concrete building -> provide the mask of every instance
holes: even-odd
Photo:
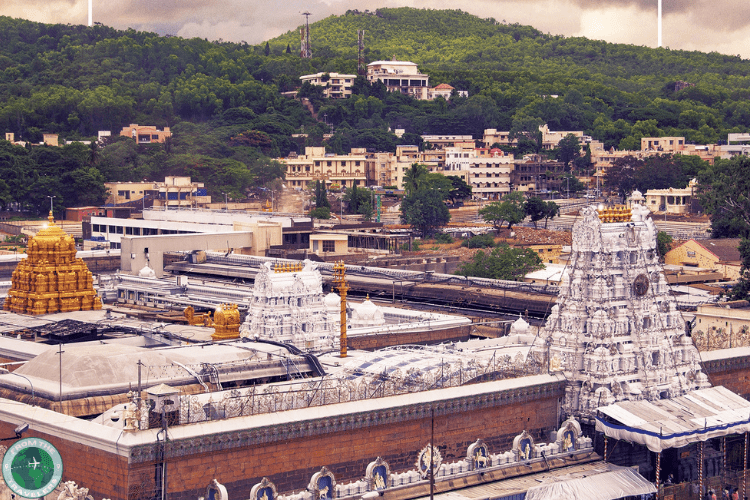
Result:
[[[512,154],[505,153],[499,149],[494,149],[490,152],[485,148],[479,148],[450,147],[445,149],[446,162],[445,175],[456,175],[460,177],[472,187],[472,197],[492,200],[497,200],[510,191],[511,173],[514,168],[514,158]]]
[[[324,181],[327,187],[336,186],[340,188],[350,188],[355,185],[363,187],[368,185],[368,161],[366,151],[362,148],[353,149],[350,155],[337,155],[326,152],[324,147],[305,147],[305,154],[277,159],[287,166],[286,183],[290,187],[304,189],[313,181]],[[377,166],[382,162],[382,157],[375,157],[372,162],[372,166],[369,171],[378,174],[384,171]]]
[[[333,233],[319,232],[314,234],[310,235],[310,244],[309,251],[320,256],[343,255],[348,254],[348,235]]]
[[[187,234],[201,234],[224,233],[236,231],[256,231],[260,227],[268,227],[271,232],[255,238],[253,255],[265,255],[266,250],[283,244],[283,230],[294,230],[297,225],[305,227],[308,235],[311,230],[309,217],[281,216],[263,212],[247,213],[201,210],[144,210],[142,219],[121,219],[91,216],[91,232],[92,238],[102,242],[114,249],[119,248],[123,237]],[[228,248],[224,245],[216,248]]]
[[[418,71],[417,64],[406,61],[376,61],[368,64],[367,69],[367,80],[371,83],[379,81],[386,85],[389,92],[398,92],[409,95],[417,99],[424,100],[428,100],[429,82],[429,76]]]
[[[536,155],[531,155],[521,160],[514,160],[514,168],[510,176],[510,191],[517,191],[526,192],[536,195],[554,191],[566,192],[566,186],[559,178],[560,174],[564,173],[564,165],[562,162],[550,161],[543,161]]]
[[[199,207],[212,203],[203,182],[193,182],[190,177],[174,176],[167,176],[163,182],[112,182],[104,184],[108,192],[106,203],[117,205],[150,197],[153,206],[166,206],[171,208],[186,207]]]
[[[641,140],[641,151],[656,151],[660,153],[674,153],[681,152],[685,146],[685,137],[643,137]]]
[[[323,92],[326,98],[345,98],[351,96],[353,83],[357,76],[356,74],[350,74],[328,73],[321,72],[314,74],[301,76],[300,79],[303,83],[307,82],[313,85],[324,87]]]
[[[132,138],[139,144],[164,143],[167,138],[171,137],[171,133],[169,127],[165,127],[161,130],[154,126],[143,126],[136,124],[130,124],[130,125],[122,129],[119,135]]]
[[[645,193],[646,205],[652,212],[663,212],[675,214],[684,214],[693,212],[692,206],[697,202],[697,194],[696,189],[697,181],[693,179],[686,188],[651,189]]]
[[[584,144],[592,142],[592,138],[586,135],[581,131],[550,131],[547,124],[539,125],[539,130],[542,134],[542,149],[549,150],[556,148],[560,140],[570,134],[578,138],[580,144]],[[499,131],[495,129],[485,129],[483,139],[484,144],[488,147],[494,144],[507,145],[516,145],[518,141],[510,138],[510,131]]]
[[[433,100],[439,97],[443,97],[447,102],[452,97],[454,90],[458,96],[464,97],[468,97],[468,91],[462,90],[456,90],[450,84],[442,83],[433,88],[428,90],[428,100]]]
[[[736,280],[740,277],[741,259],[739,248],[740,239],[735,238],[728,238],[724,239],[713,239],[698,241],[691,239],[672,249],[664,256],[665,264],[690,268],[697,268],[710,270],[721,273],[726,280]]]

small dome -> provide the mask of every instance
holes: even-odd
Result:
[[[335,308],[340,306],[341,301],[339,295],[335,294],[336,293],[331,292],[324,297],[324,304],[326,308]]]
[[[146,265],[139,271],[138,276],[142,278],[148,278],[155,279],[156,277],[155,271],[147,265]]]
[[[510,334],[523,334],[527,333],[529,329],[529,325],[523,318],[519,316],[519,318],[511,325]]]
[[[362,319],[369,319],[373,318],[379,309],[373,302],[368,299],[364,301],[355,308],[358,317]]]

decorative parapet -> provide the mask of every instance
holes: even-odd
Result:
[[[561,378],[545,375],[525,378],[528,385],[519,386],[438,400],[441,391],[445,395],[455,394],[455,389],[442,389],[426,393],[424,402],[402,405],[396,404],[400,400],[413,400],[415,394],[327,406],[330,415],[323,418],[304,419],[308,410],[293,410],[281,414],[288,414],[288,421],[284,423],[253,427],[251,421],[241,429],[225,432],[181,438],[174,433],[165,451],[166,458],[176,458],[205,453],[211,453],[260,444],[266,444],[294,439],[302,439],[335,433],[343,433],[370,427],[393,424],[427,418],[453,414],[459,412],[471,412],[488,408],[514,405],[549,397],[561,398],[564,394],[565,381]],[[160,456],[162,445],[154,442],[135,446],[130,449],[130,461],[134,463],[152,462]],[[265,416],[251,416],[221,421],[225,423],[246,418],[266,422]],[[373,410],[345,412],[350,409],[362,407],[365,403],[372,403]],[[511,381],[485,383],[501,386],[510,382],[518,383],[518,378]],[[480,390],[486,384],[478,384],[472,387]],[[389,408],[381,408],[388,403],[394,404]],[[191,426],[185,426],[180,430],[186,430]]]

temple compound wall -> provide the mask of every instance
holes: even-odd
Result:
[[[304,489],[313,474],[325,466],[339,483],[361,480],[369,463],[379,457],[388,462],[391,472],[413,471],[420,451],[431,442],[434,421],[434,443],[446,464],[464,459],[470,445],[480,439],[496,454],[511,449],[517,436],[526,431],[533,442],[546,443],[551,432],[559,427],[559,409],[564,393],[564,381],[561,376],[540,375],[369,400],[169,427],[167,445],[163,448],[164,433],[160,428],[127,432],[31,406],[0,400],[0,435],[9,436],[20,422],[27,422],[30,427],[25,437],[40,437],[49,441],[60,451],[65,466],[63,481],[71,480],[89,489],[93,498],[128,499],[151,498],[158,485],[163,452],[166,461],[169,498],[173,500],[193,500],[205,494],[206,485],[214,479],[225,485],[230,498],[247,498],[251,487],[266,477],[275,484],[280,494]]]

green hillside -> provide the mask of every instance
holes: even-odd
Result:
[[[281,168],[269,159],[312,145],[324,145],[340,153],[356,146],[392,151],[399,141],[388,129],[403,128],[408,132],[400,142],[419,142],[418,134],[481,134],[483,129],[521,130],[546,121],[552,130],[583,130],[609,147],[635,148],[643,135],[678,135],[699,143],[724,140],[728,132],[745,132],[750,124],[750,62],[731,56],[640,47],[543,34],[534,28],[478,18],[462,12],[399,8],[333,16],[311,24],[313,59],[299,59],[299,31],[292,31],[259,46],[154,35],[150,33],[95,27],[47,25],[0,16],[0,131],[14,133],[17,139],[39,142],[43,132],[59,133],[62,140],[94,138],[98,130],[117,131],[131,123],[171,127],[175,137],[167,146],[138,146],[126,139],[117,140],[97,151],[81,151],[77,145],[46,153],[0,144],[0,209],[14,202],[42,212],[50,194],[63,206],[100,200],[102,191],[83,187],[65,190],[58,181],[65,174],[97,185],[105,180],[161,179],[165,175],[191,175],[207,184],[212,195],[228,192],[237,197],[279,175]],[[366,62],[394,58],[415,61],[434,85],[445,82],[470,93],[470,97],[426,102],[384,92],[384,88],[359,81],[355,97],[334,103],[320,98],[319,89],[302,87],[301,94],[310,98],[319,120],[297,101],[279,94],[299,87],[299,75],[317,72],[357,72],[356,30],[365,29]],[[688,81],[695,85],[675,93],[675,81]],[[330,125],[335,132],[332,140],[322,141]],[[307,138],[292,140],[291,133],[306,132]]]

